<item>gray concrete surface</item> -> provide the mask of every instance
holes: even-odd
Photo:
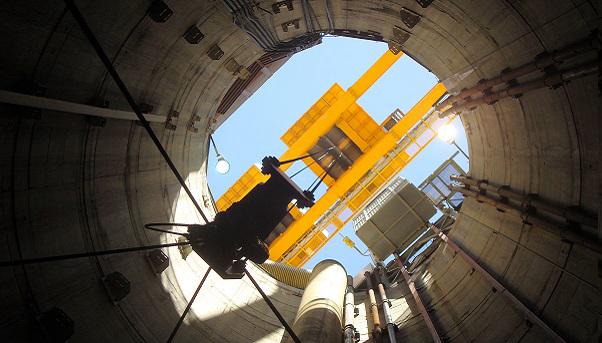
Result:
[[[194,222],[202,221],[138,124],[112,118],[99,127],[88,116],[0,105],[1,260],[161,242],[173,239],[142,230],[144,222],[168,220]],[[152,125],[201,203],[211,212],[205,169],[208,134],[225,118],[213,118],[218,105],[236,76],[224,66],[229,57],[246,67],[264,54],[251,37],[234,24],[228,8],[220,1],[167,1],[175,15],[165,23],[155,23],[145,15],[151,1],[81,1],[77,2],[137,100],[154,106],[153,114],[166,116],[172,111],[179,111],[174,132],[156,123]],[[425,9],[412,0],[385,1],[329,1],[333,28],[378,32],[389,41],[396,25],[411,33],[403,48],[455,91],[532,60],[537,55],[580,40],[600,25],[600,1],[566,1],[436,0]],[[151,273],[142,254],[96,258],[0,270],[0,335],[8,342],[40,342],[35,317],[52,307],[61,307],[75,322],[74,342],[164,342],[206,267],[198,258],[181,259],[176,248],[170,248],[171,267],[159,277]],[[470,175],[565,204],[600,213],[600,99],[596,76],[589,76],[554,89],[543,88],[467,112],[461,116],[469,140]],[[450,236],[569,342],[598,342],[602,333],[602,256],[472,200],[467,201]],[[127,105],[60,0],[42,1],[10,1],[0,5],[0,89],[29,93],[35,88],[49,98],[128,111]],[[450,341],[547,341],[546,335],[497,294],[443,245],[415,272],[423,286],[420,290],[440,331]],[[177,339],[183,342],[279,342],[283,329],[246,280],[221,282],[212,274]],[[402,284],[392,307],[402,335],[407,341],[428,341],[429,337]],[[298,309],[301,293],[274,280],[257,270],[257,277],[290,323]],[[281,40],[296,37],[306,31],[300,2],[294,0],[295,11],[273,15],[271,29]],[[130,295],[115,306],[109,300],[98,279],[114,270],[123,273],[133,285]],[[315,12],[314,26],[329,28],[324,2],[309,1]],[[412,30],[404,26],[398,14],[405,6],[423,17]],[[188,44],[181,36],[194,23],[206,36],[198,45]],[[225,54],[218,62],[207,57],[208,48],[217,42]],[[300,17],[300,29],[282,32],[281,23]],[[197,131],[186,129],[193,116]],[[262,8],[271,8],[271,1],[261,1]]]

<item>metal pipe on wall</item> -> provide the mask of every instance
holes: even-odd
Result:
[[[136,121],[139,119],[134,112],[100,107],[44,97],[25,94],[3,90],[0,90],[0,103],[36,108],[44,110],[61,112],[79,115],[83,115],[115,119]],[[145,113],[144,116],[148,122],[152,122],[163,123],[167,120],[167,116]]]
[[[382,280],[381,274],[377,271],[374,275],[378,284],[378,288],[380,295],[382,303],[382,307],[384,315],[385,323],[386,323],[389,337],[389,341],[392,343],[396,343],[395,329],[396,329],[395,325],[393,322],[392,316],[390,312],[390,307],[391,305],[386,293]]]
[[[347,278],[347,284],[345,296],[344,309],[344,329],[343,333],[344,337],[344,343],[355,343],[355,333],[356,331],[353,322],[355,315],[355,302],[354,297],[353,278],[348,275]]]
[[[343,318],[343,310],[347,280],[347,274],[343,266],[337,261],[328,259],[317,264],[312,271],[310,280],[303,294],[301,301],[293,326],[293,330],[302,343],[341,343],[341,337]],[[288,342],[291,340],[287,336],[282,342]]]
[[[375,295],[371,278],[371,273],[367,270],[364,275],[366,279],[367,286],[368,298],[370,302],[370,310],[372,317],[373,326],[372,333],[372,337],[375,342],[380,342],[382,330],[381,329],[379,314]]]
[[[441,343],[442,341],[432,320],[429,315],[428,311],[421,298],[416,287],[414,282],[409,274],[407,270],[402,262],[398,253],[394,253],[395,261],[399,267],[407,285],[410,290],[416,304],[428,330],[435,343]]]
[[[484,104],[492,104],[507,97],[518,96],[531,90],[547,87],[554,87],[558,85],[566,83],[572,80],[592,74],[598,71],[598,61],[593,61],[562,71],[557,72],[538,79],[515,85],[482,97],[452,106],[439,114],[439,118],[444,118],[451,114],[474,108],[479,105]]]
[[[521,203],[534,207],[538,212],[543,211],[559,217],[565,218],[568,221],[596,228],[598,225],[598,218],[594,215],[589,215],[575,207],[564,207],[561,205],[556,205],[546,201],[537,198],[532,195],[523,195],[511,190],[508,186],[498,186],[491,184],[486,180],[476,180],[466,176],[460,175],[452,175],[451,179],[469,186],[473,186],[488,193],[491,193],[499,197],[511,199]]]
[[[544,230],[550,232],[576,244],[578,244],[598,253],[602,253],[602,246],[596,239],[591,239],[584,234],[571,229],[562,229],[557,222],[555,223],[548,219],[535,214],[531,214],[527,213],[522,209],[513,206],[505,202],[492,198],[473,190],[462,187],[452,186],[452,190],[462,193],[464,196],[474,198],[479,202],[484,203],[493,207],[515,215],[523,219],[524,222],[531,224]]]
[[[454,103],[463,101],[467,98],[499,84],[510,81],[548,67],[554,65],[561,63],[573,57],[578,56],[595,48],[592,38],[588,38],[562,49],[560,49],[538,57],[533,61],[516,68],[503,71],[498,76],[491,79],[484,79],[480,81],[474,86],[470,88],[462,90],[459,94],[450,97],[441,102],[435,109],[442,112],[455,105]]]

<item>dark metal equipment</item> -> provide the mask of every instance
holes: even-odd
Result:
[[[48,342],[65,342],[73,336],[74,332],[74,322],[61,308],[54,307],[42,313],[37,319],[39,326]]]
[[[256,263],[263,263],[269,256],[266,239],[287,214],[291,200],[296,199],[296,206],[300,208],[311,207],[313,203],[313,195],[308,191],[301,190],[279,167],[281,163],[274,157],[263,158],[261,173],[271,176],[266,183],[261,183],[254,188],[242,199],[231,206],[226,210],[217,214],[213,222],[202,225],[193,224],[188,227],[188,237],[194,251],[216,271],[224,279],[242,278],[244,274],[236,262],[245,257]]]

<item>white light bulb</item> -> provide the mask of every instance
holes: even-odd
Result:
[[[221,174],[225,174],[229,171],[230,167],[230,165],[228,161],[221,155],[218,154],[217,156],[216,171]]]
[[[448,144],[451,144],[455,139],[457,134],[457,130],[453,124],[446,124],[438,129],[438,137],[444,142]]]

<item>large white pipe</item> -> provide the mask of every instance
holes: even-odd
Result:
[[[343,266],[338,262],[334,260],[324,260],[315,266],[312,272],[310,280],[303,294],[297,315],[293,325],[293,329],[296,334],[303,343],[341,343],[343,316],[343,306],[347,282],[347,274]],[[290,338],[287,337],[283,342],[290,342]]]

